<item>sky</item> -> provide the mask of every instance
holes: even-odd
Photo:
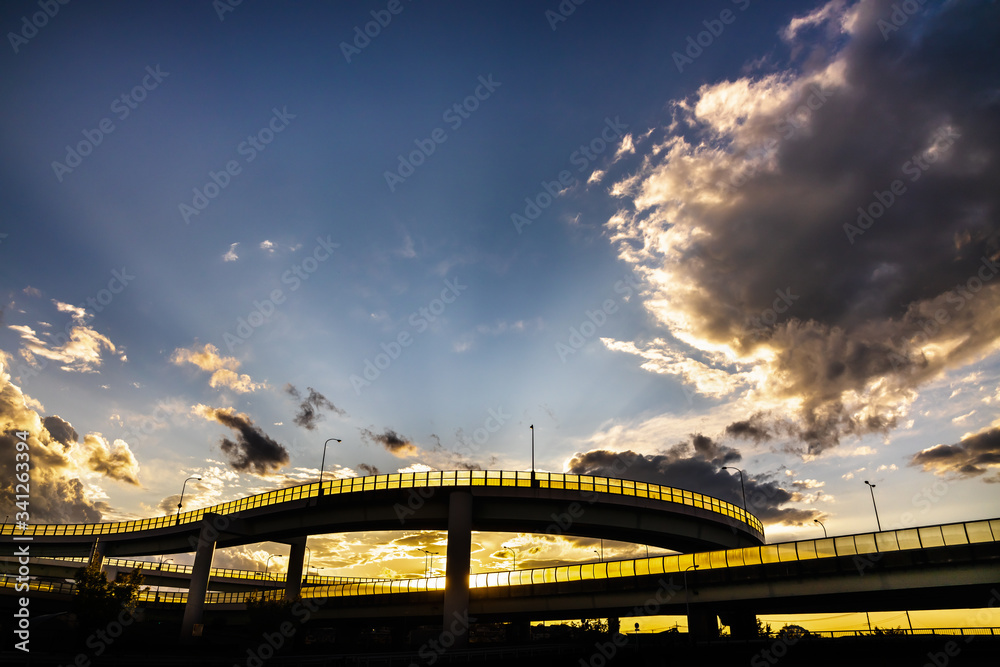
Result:
[[[1,497],[13,515],[14,430],[28,431],[33,453],[31,521],[80,522],[156,516],[175,511],[184,480],[186,510],[317,479],[327,439],[324,475],[347,476],[429,469],[530,469],[532,424],[537,470],[607,474],[624,451],[638,455],[620,476],[688,488],[742,504],[741,469],[749,510],[761,518],[772,542],[830,535],[868,531],[890,529],[1000,516],[1000,189],[999,10],[995,2],[581,2],[200,2],[52,4],[18,1],[3,4],[0,225]],[[422,576],[427,548],[444,552],[444,534],[400,532],[311,537],[311,565],[326,574]],[[513,544],[520,568],[595,559],[596,539],[476,534],[472,571],[510,568]],[[219,552],[217,566],[258,569],[288,546],[265,544]],[[641,547],[608,542],[606,558],[641,555]]]

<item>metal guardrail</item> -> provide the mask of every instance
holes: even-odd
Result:
[[[132,569],[142,568],[146,573],[161,572],[169,572],[187,574],[192,572],[193,566],[179,564],[116,558],[105,558],[103,562],[105,566]],[[209,576],[215,578],[226,578],[253,581],[261,581],[282,584],[286,581],[286,573],[271,573],[256,571],[222,568],[211,568]],[[310,574],[304,580],[309,585],[313,585],[385,581],[381,578],[363,577],[326,576]],[[69,562],[85,564],[89,562],[89,558],[83,557],[33,557],[31,562]]]
[[[595,563],[585,563],[520,570],[470,574],[470,588],[483,588],[681,573],[696,565],[704,570],[849,556],[861,556],[947,546],[1000,542],[1000,518],[820,539],[788,542],[759,546]],[[313,586],[302,590],[302,598],[340,597],[444,590],[446,577],[413,579],[360,581],[326,586]],[[242,603],[249,592],[232,593],[209,593],[206,603]],[[160,602],[185,602],[187,593],[161,593]],[[280,599],[284,591],[273,590],[254,594],[265,599]]]
[[[199,522],[207,512],[227,515],[246,510],[321,496],[389,489],[440,487],[480,487],[499,486],[532,488],[532,473],[524,471],[471,470],[413,472],[328,480],[322,482],[322,492],[319,482],[280,489],[176,515],[129,521],[82,524],[34,524],[23,526],[4,524],[0,530],[0,535],[51,536],[106,535],[136,532]],[[703,509],[744,524],[763,536],[763,526],[758,518],[736,505],[710,496],[683,489],[636,481],[585,475],[534,472],[534,481],[539,488],[566,489],[648,498],[664,502]]]

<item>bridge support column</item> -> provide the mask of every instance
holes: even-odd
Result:
[[[103,570],[103,566],[107,549],[107,542],[100,542],[100,538],[97,538],[92,549],[89,566],[96,566],[99,570]]]
[[[472,496],[468,491],[452,491],[449,498],[446,578],[444,602],[442,635],[449,633],[454,636],[454,646],[464,646],[468,644],[471,621],[468,614],[469,604],[469,585],[471,546]]]
[[[701,607],[692,607],[687,618],[690,637],[695,641],[704,641],[717,638],[719,634],[718,620],[715,612],[711,610]]]
[[[218,530],[212,523],[212,518],[225,518],[215,514],[206,514],[203,518],[195,552],[195,557],[190,580],[188,597],[183,616],[180,638],[181,643],[191,643],[200,632],[204,613],[204,608],[210,573],[218,536]]]
[[[729,626],[731,637],[735,639],[751,639],[757,637],[757,617],[753,612],[739,611],[719,615],[723,624]]]
[[[300,596],[303,573],[303,564],[306,552],[306,537],[290,542],[291,546],[287,570],[286,583],[284,597],[287,600],[295,600]]]

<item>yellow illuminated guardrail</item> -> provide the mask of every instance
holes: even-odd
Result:
[[[198,522],[208,513],[227,515],[246,510],[327,495],[331,495],[389,489],[468,486],[477,487],[501,486],[530,488],[532,473],[527,471],[460,470],[413,472],[328,480],[322,482],[322,494],[318,482],[276,490],[213,506],[174,515],[132,521],[83,524],[31,524],[23,529],[16,524],[3,524],[0,535],[65,536],[107,535],[135,532]],[[720,515],[726,520],[742,523],[763,536],[763,525],[757,518],[736,505],[713,497],[683,489],[629,480],[583,475],[535,472],[535,481],[540,488],[565,489],[639,497],[701,509]]]
[[[194,568],[189,565],[114,558],[105,558],[102,565],[126,569],[142,568],[144,573],[167,572],[190,574]],[[211,568],[209,577],[278,583],[286,582],[286,573],[275,572],[273,573],[223,568]],[[305,583],[321,585],[335,585],[343,583],[370,582],[385,581],[381,578],[364,577],[322,576],[309,573]],[[40,557],[30,559],[34,563],[75,563],[86,564],[91,559],[83,557]]]
[[[1000,519],[993,519],[810,540],[778,543],[768,545],[597,563],[585,563],[521,570],[471,574],[470,588],[481,588],[682,573],[696,566],[700,570],[718,569],[766,564],[924,549],[945,546],[1000,542]],[[302,597],[317,598],[444,590],[445,577],[415,579],[358,581],[328,586],[314,586],[302,590]],[[232,593],[209,593],[205,602],[224,604],[241,604],[250,593],[245,591]],[[72,591],[72,584],[31,580],[31,590],[65,592]],[[161,602],[186,602],[186,592],[159,593]],[[284,592],[276,590],[253,594],[266,599],[280,599]],[[143,593],[143,600],[154,601],[154,593]],[[14,578],[5,578],[5,586],[13,586]]]

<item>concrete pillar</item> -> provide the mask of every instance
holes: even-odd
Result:
[[[180,638],[181,643],[189,643],[193,641],[196,634],[200,635],[201,626],[203,622],[204,605],[208,588],[209,577],[219,532],[213,522],[215,518],[226,519],[216,514],[205,514],[201,526],[195,552],[195,557],[189,585],[188,597],[183,616]]]
[[[450,632],[454,637],[454,645],[459,646],[467,645],[471,620],[468,615],[469,601],[469,584],[471,545],[472,495],[467,491],[456,490],[450,493],[449,504],[446,579],[443,615],[443,632]]]
[[[287,570],[285,592],[284,596],[286,600],[295,600],[300,596],[303,573],[303,567],[306,551],[306,538],[302,538],[298,540],[292,541]]]
[[[718,620],[715,612],[704,608],[700,606],[692,606],[688,615],[689,636],[695,641],[705,641],[717,638],[719,634]]]
[[[100,542],[100,538],[97,538],[92,549],[89,565],[96,566],[99,570],[103,570],[103,565],[107,549],[107,542]]]
[[[720,616],[722,623],[730,627],[730,634],[733,639],[752,639],[757,637],[757,618],[755,614],[751,612],[730,612]]]

